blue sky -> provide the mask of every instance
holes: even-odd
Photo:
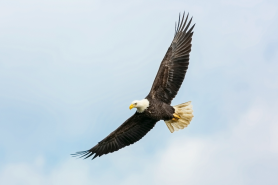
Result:
[[[24,1],[0,1],[0,184],[10,185],[111,184],[189,184],[193,185],[210,184],[218,185],[229,184],[243,185],[248,184],[277,184],[278,162],[278,101],[277,97],[278,91],[278,5],[276,1],[249,0],[205,1],[201,0],[189,1],[97,1],[75,0],[41,1],[28,0]],[[195,116],[188,128],[171,134],[162,120],[138,143],[95,160],[78,160],[71,158],[69,154],[88,149],[106,136],[135,112],[128,109],[131,101],[144,98],[148,93],[161,61],[174,36],[174,24],[178,17],[178,12],[189,12],[196,24],[189,68],[182,86],[172,105],[192,101]]]

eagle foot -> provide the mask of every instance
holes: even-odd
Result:
[[[174,121],[178,121],[181,117],[177,114],[174,113],[173,115],[175,117],[171,119]]]

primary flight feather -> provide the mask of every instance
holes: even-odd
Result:
[[[189,124],[193,117],[193,112],[191,102],[181,104],[174,106],[170,106],[171,102],[176,95],[184,79],[189,63],[189,56],[191,49],[191,43],[195,24],[190,27],[192,17],[188,22],[188,15],[185,17],[183,13],[182,19],[179,18],[178,24],[176,25],[174,38],[161,63],[150,92],[145,99],[133,101],[129,108],[137,108],[136,113],[128,119],[114,131],[96,145],[87,151],[78,152],[73,156],[78,156],[86,158],[92,157],[92,159],[99,157],[105,154],[111,153],[136,142],[146,135],[155,125],[160,120],[164,120],[171,133],[177,130],[185,128]]]

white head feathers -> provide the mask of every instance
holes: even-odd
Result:
[[[133,107],[136,108],[137,108],[137,112],[141,113],[146,109],[149,107],[149,101],[146,99],[142,99],[144,100],[134,100],[132,103]]]

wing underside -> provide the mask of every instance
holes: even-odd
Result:
[[[188,14],[185,18],[183,13],[182,20],[179,19],[178,24],[175,30],[175,35],[173,40],[162,61],[148,97],[162,101],[166,103],[170,104],[172,100],[176,95],[184,79],[189,63],[189,56],[191,49],[191,44],[193,32],[192,31],[195,25],[195,24],[189,29],[192,19],[192,17],[187,24],[188,18]]]
[[[93,159],[102,156],[102,155],[114,152],[138,141],[148,133],[155,125],[157,121],[152,119],[148,118],[142,114],[136,112],[134,115],[127,120],[118,128],[114,131],[92,148],[86,151],[77,152],[76,154],[72,154],[73,156],[77,156],[84,157],[85,159],[90,157],[93,156],[92,160]]]

